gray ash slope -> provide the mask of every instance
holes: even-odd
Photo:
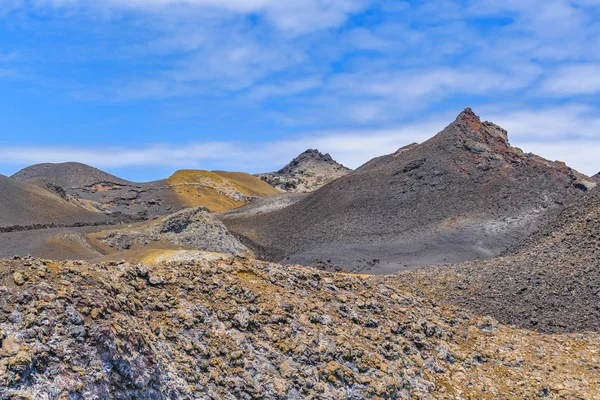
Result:
[[[596,182],[558,162],[552,162],[510,146],[506,131],[490,122],[483,122],[468,108],[450,125],[437,135],[423,144],[408,146],[393,154],[373,160],[354,172],[333,182],[290,207],[267,214],[252,216],[221,216],[231,231],[252,243],[261,257],[271,260],[320,266],[329,269],[343,267],[348,270],[378,273],[388,273],[406,268],[490,258],[521,242],[548,221],[553,220],[563,207],[579,199]]]
[[[531,238],[513,254],[491,260],[416,271],[401,274],[390,279],[390,283],[414,289],[421,295],[431,296],[445,302],[455,304],[484,315],[490,315],[502,322],[547,333],[556,333],[590,331],[600,332],[600,187],[584,198],[564,210],[558,218]]]
[[[260,178],[274,187],[285,192],[302,193],[312,192],[337,179],[348,174],[352,170],[335,161],[329,154],[324,154],[315,149],[309,149],[301,154],[280,170],[276,172],[270,173],[258,174]]]
[[[94,211],[105,213],[122,213],[131,215],[148,216],[163,215],[182,208],[173,192],[164,181],[160,181],[145,183],[136,183],[125,180],[90,166],[81,163],[70,162],[54,164],[39,164],[28,167],[11,176],[16,180],[42,185],[61,196],[66,200]]]
[[[54,164],[48,163],[34,165],[23,169],[12,176],[12,178],[21,181],[25,181],[35,179],[51,182],[65,189],[73,189],[87,187],[100,183],[107,183],[121,185],[132,185],[132,183],[85,164],[72,162]]]
[[[17,226],[24,227],[34,225],[67,224],[71,224],[83,222],[90,223],[101,221],[103,217],[68,202],[57,195],[45,189],[34,184],[20,182],[0,174],[0,227],[8,227]]]

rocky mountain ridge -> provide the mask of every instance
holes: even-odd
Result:
[[[278,189],[285,192],[302,193],[312,192],[329,183],[349,173],[351,170],[335,161],[329,154],[324,154],[315,149],[309,149],[301,154],[280,170],[273,173],[266,173],[258,175],[261,179]]]
[[[492,257],[519,243],[558,214],[564,206],[575,201],[595,186],[596,182],[561,163],[549,161],[511,146],[506,131],[491,122],[483,122],[469,109],[465,109],[456,120],[441,132],[422,144],[409,146],[396,153],[373,160],[344,177],[340,178],[289,207],[274,212],[257,215],[225,215],[223,220],[231,231],[253,243],[261,256],[270,260],[320,266],[324,268],[376,273],[387,273],[406,268],[488,258]]]
[[[150,217],[165,215],[189,207],[206,207],[214,211],[223,211],[238,207],[258,198],[274,195],[279,192],[257,178],[249,174],[219,171],[185,170],[177,171],[168,179],[150,182],[138,183],[127,181],[85,164],[69,162],[57,164],[39,164],[28,167],[13,175],[13,179],[44,187],[72,203],[97,213],[120,213]]]

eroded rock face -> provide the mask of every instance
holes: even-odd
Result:
[[[168,242],[183,249],[198,250],[230,254],[249,254],[249,250],[234,237],[228,231],[224,224],[214,217],[210,211],[204,208],[196,208],[194,209],[187,209],[163,218],[157,221],[135,228],[123,229],[111,231],[98,237],[105,244],[119,251],[139,247],[143,247],[153,243]]]
[[[313,398],[332,399],[417,398],[424,399],[493,398],[518,399],[539,397],[592,398],[597,395],[597,360],[600,342],[599,336],[546,336],[502,326],[490,318],[480,318],[418,297],[382,279],[318,273],[314,270],[239,259],[165,264],[153,267],[120,263],[92,265],[81,262],[53,262],[31,259],[0,260],[0,398],[68,399],[152,399],[265,398],[274,399]],[[19,272],[29,278],[21,287],[13,284],[12,275]]]
[[[285,192],[302,193],[306,193],[314,191],[338,178],[347,175],[351,170],[338,163],[328,154],[323,154],[317,150],[313,149],[309,149],[300,155],[279,171],[272,173],[259,174],[260,178],[274,187]]]

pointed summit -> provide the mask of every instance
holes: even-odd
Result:
[[[495,124],[487,121],[482,122],[479,116],[475,114],[471,108],[466,108],[448,128],[458,128],[461,134],[456,138],[464,142],[468,140],[478,142],[491,147],[497,150],[507,150],[511,147],[509,143],[507,131]]]
[[[302,153],[283,168],[277,172],[280,174],[292,174],[301,168],[308,168],[310,164],[328,164],[333,166],[334,168],[345,169],[345,167],[334,160],[328,153],[326,154],[321,153],[318,149],[309,149]]]
[[[591,179],[580,175],[563,163],[553,162],[509,146],[507,131],[492,123],[483,121],[470,109],[466,109],[441,132],[422,144],[408,146],[394,153],[371,160],[346,177],[334,181],[290,207],[267,213],[228,221],[233,232],[256,242],[258,248],[269,260],[323,266],[332,270],[342,266],[349,271],[384,273],[394,272],[401,268],[464,261],[490,257],[518,244],[559,212],[562,204],[568,204],[583,196],[592,184]]]
[[[456,120],[457,123],[461,123],[466,125],[473,130],[478,131],[482,128],[482,123],[479,116],[474,113],[471,108],[467,108],[459,114]]]
[[[308,149],[293,160],[283,168],[277,172],[258,175],[262,178],[261,179],[278,189],[285,192],[311,192],[318,189],[336,179],[348,174],[351,170],[335,161],[329,154],[324,154],[316,149]]]

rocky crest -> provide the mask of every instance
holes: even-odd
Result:
[[[338,163],[328,154],[323,154],[317,150],[310,149],[301,154],[280,170],[274,173],[267,173],[258,175],[261,179],[277,189],[286,192],[305,193],[314,191],[336,179],[348,174],[351,170]]]
[[[89,264],[82,262],[53,262],[28,258],[0,262],[0,398],[5,399],[250,399],[320,398],[325,399],[372,399],[417,398],[425,400],[467,398],[489,399],[558,398],[597,398],[599,338],[596,334],[550,336],[519,330],[423,299],[396,287],[388,280],[320,273],[309,269],[239,259],[176,263],[147,266],[122,263]]]
[[[161,243],[169,243],[183,249],[204,251],[240,255],[251,255],[250,251],[228,232],[226,227],[205,208],[197,208],[195,209],[186,209],[148,224],[133,228],[121,229],[102,233],[97,235],[97,239],[118,251],[145,247],[149,245]]]
[[[107,214],[121,213],[143,217],[167,214],[172,211],[176,211],[182,208],[175,199],[175,195],[169,187],[163,182],[136,183],[125,180],[90,166],[80,163],[68,162],[56,164],[39,164],[28,167],[13,175],[13,179],[23,182],[35,182],[58,194],[67,201],[94,212]]]

